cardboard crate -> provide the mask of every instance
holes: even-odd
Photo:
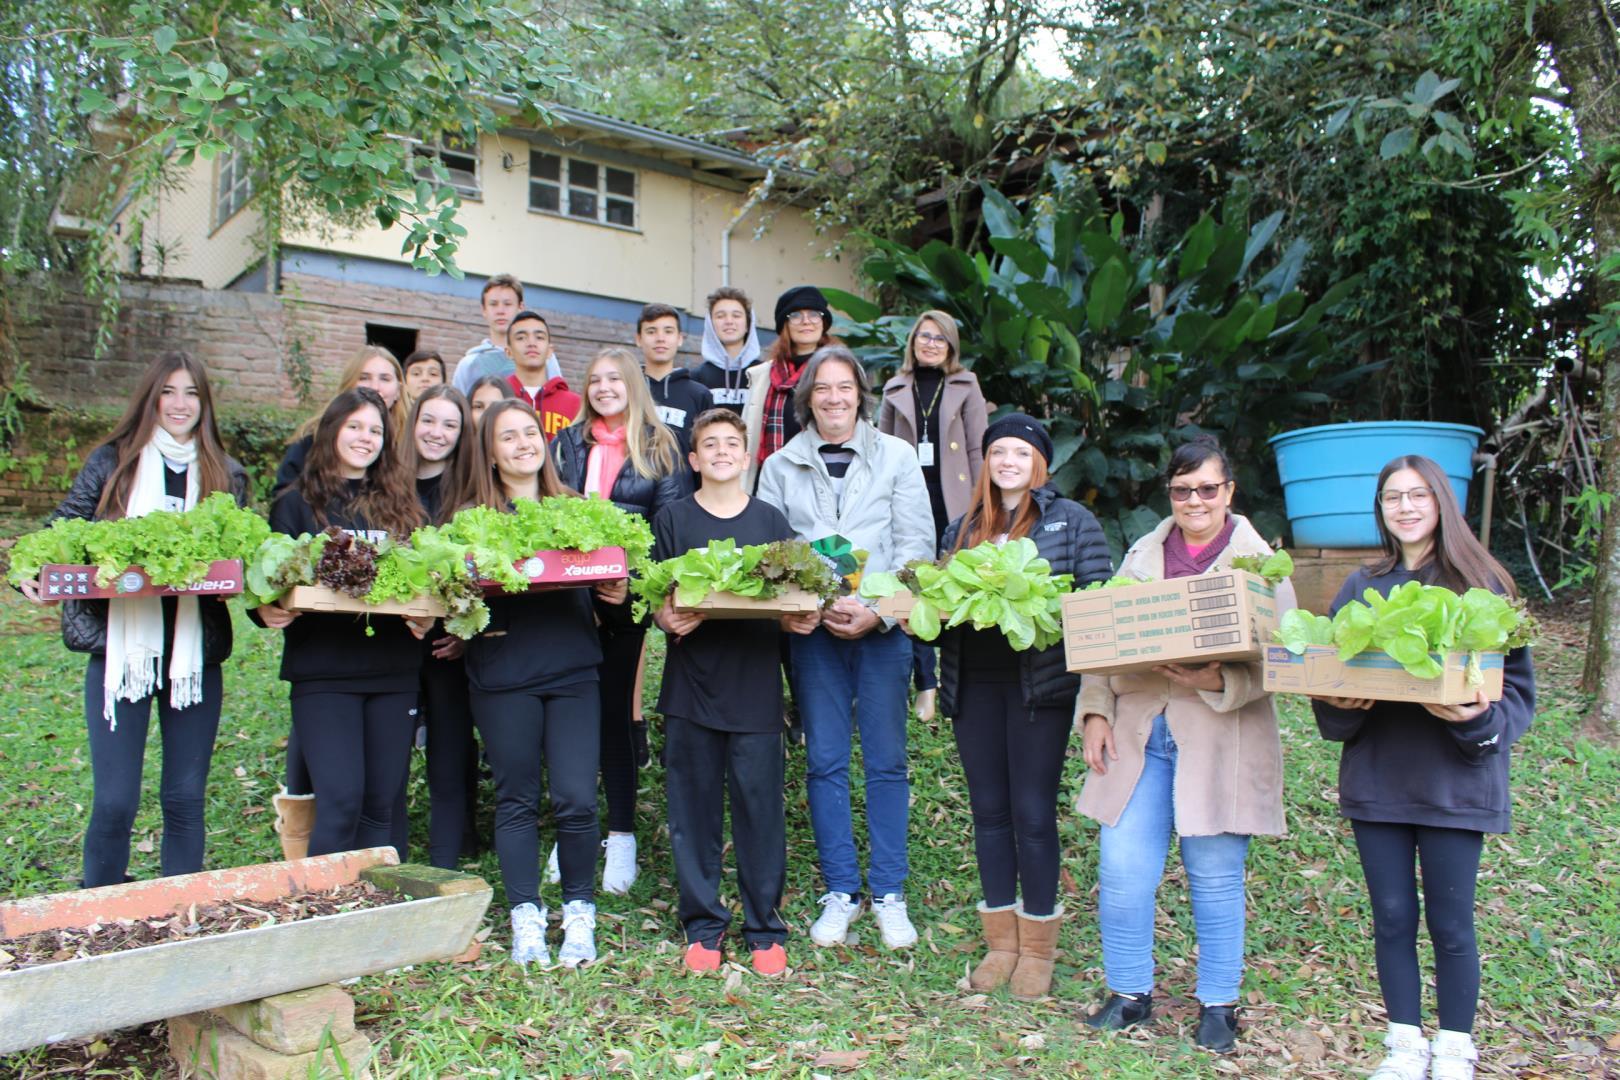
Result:
[[[877,614],[882,617],[901,619],[909,618],[910,614],[916,603],[916,595],[907,590],[878,600],[875,609]]]
[[[600,582],[626,579],[629,575],[627,555],[622,547],[607,547],[589,551],[566,550],[558,551],[539,551],[527,559],[513,565],[530,580],[530,591],[575,587],[587,587]],[[479,583],[487,594],[505,594],[504,587],[490,579],[481,579]]]
[[[328,613],[337,612],[378,615],[392,615],[422,617],[438,617],[446,614],[444,607],[435,599],[423,595],[408,601],[394,601],[373,605],[337,590],[319,586],[295,586],[277,602],[283,607],[292,611]]]
[[[186,587],[154,586],[140,567],[130,566],[105,587],[96,585],[96,567],[92,565],[53,564],[42,566],[39,581],[40,598],[48,603],[73,599],[109,599],[157,596],[228,596],[244,592],[244,569],[242,560],[218,560],[210,563],[205,578]]]
[[[1166,663],[1249,662],[1260,660],[1264,646],[1271,641],[1279,621],[1274,587],[1258,575],[1244,571],[1218,570],[1198,576],[1066,594],[1062,600],[1065,653],[1069,672],[1109,675],[1141,671]]]
[[[1382,651],[1370,650],[1345,661],[1339,660],[1336,647],[1308,646],[1301,656],[1278,644],[1267,645],[1264,660],[1264,687],[1268,692],[1311,694],[1337,697],[1439,704],[1460,704],[1474,701],[1477,692],[1466,685],[1467,652],[1434,654],[1445,670],[1439,678],[1421,679],[1409,674],[1398,662]],[[1483,653],[1480,662],[1487,698],[1493,702],[1502,699],[1505,657],[1502,653]]]
[[[805,590],[790,587],[773,598],[744,597],[728,592],[711,593],[700,602],[689,607],[677,606],[678,611],[703,613],[708,619],[768,619],[783,615],[817,611],[821,605],[819,597]]]

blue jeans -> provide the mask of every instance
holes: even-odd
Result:
[[[1111,992],[1143,995],[1154,986],[1153,937],[1156,892],[1163,876],[1174,819],[1173,801],[1177,748],[1162,714],[1156,718],[1146,747],[1143,772],[1117,825],[1101,829],[1099,857],[1099,915],[1106,981]],[[1207,1006],[1237,1002],[1243,969],[1245,921],[1245,863],[1249,836],[1233,834],[1180,837],[1181,854],[1187,872],[1198,943],[1198,1000]]]
[[[869,884],[873,896],[902,892],[908,873],[907,843],[909,786],[906,740],[908,678],[913,658],[910,639],[898,631],[876,631],[854,641],[837,638],[822,628],[807,636],[791,635],[794,684],[805,734],[808,800],[822,874],[827,890],[858,895],[862,881],[853,832],[849,778],[853,731],[858,722],[862,750],[870,853]]]

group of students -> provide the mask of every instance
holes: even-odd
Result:
[[[1082,678],[1067,671],[1061,646],[1015,652],[998,631],[946,630],[935,655],[852,594],[809,614],[716,622],[667,602],[651,616],[668,641],[660,692],[668,818],[688,969],[720,968],[732,919],[721,892],[727,796],[747,954],[761,975],[786,970],[783,679],[803,726],[808,807],[824,886],[810,939],[834,947],[868,910],[890,949],[917,942],[907,907],[909,683],[951,719],[972,812],[985,952],[969,983],[1029,1000],[1049,993],[1060,924],[1058,806],[1071,731],[1079,731],[1088,772],[1075,808],[1099,823],[1098,935],[1109,995],[1085,1022],[1098,1029],[1130,1028],[1153,1015],[1155,902],[1172,836],[1179,837],[1198,935],[1199,1046],[1232,1051],[1245,950],[1245,866],[1250,837],[1283,834],[1283,764],[1275,710],[1256,663],[1168,664],[1140,674]],[[518,501],[554,495],[602,497],[650,520],[660,560],[724,539],[828,541],[866,552],[866,573],[1023,536],[1079,588],[1115,573],[1097,518],[1050,485],[1054,446],[1041,419],[1015,412],[992,419],[947,312],[927,311],[911,327],[898,373],[877,393],[863,365],[831,336],[832,315],[819,289],[789,289],[775,306],[776,343],[760,349],[747,296],[728,288],[711,296],[697,373],[673,365],[681,339],[676,312],[650,304],[636,325],[641,357],[616,346],[595,353],[579,397],[555,374],[546,320],[521,308],[520,285],[492,278],[483,305],[513,373],[485,348],[468,353],[451,384],[375,348],[354,357],[334,398],[287,450],[270,525],[291,536],[335,526],[362,538],[401,537],[470,505],[511,511]],[[276,799],[283,839],[313,854],[408,842],[404,789],[415,728],[425,722],[432,863],[452,867],[472,849],[480,738],[496,791],[494,843],[510,910],[514,961],[550,963],[540,841],[544,773],[557,841],[547,876],[561,885],[561,964],[594,960],[597,851],[605,849],[603,890],[626,893],[636,877],[637,714],[645,636],[621,582],[490,599],[490,626],[469,643],[441,634],[431,619],[371,618],[257,607],[251,618],[284,634],[281,675],[292,687],[287,791]],[[1345,743],[1339,789],[1371,894],[1378,972],[1390,1023],[1377,1080],[1471,1077],[1479,970],[1472,901],[1484,834],[1508,829],[1508,751],[1532,720],[1536,689],[1528,649],[1508,655],[1503,699],[1448,706],[1328,699],[1313,702],[1322,736]],[[90,653],[84,698],[96,795],[83,847],[86,886],[124,881],[151,704],[157,703],[163,742],[163,873],[196,871],[203,863],[203,801],[231,625],[217,597],[68,602],[62,614],[67,647]],[[116,430],[89,458],[55,516],[107,517],[186,507],[216,489],[246,498],[246,477],[220,446],[205,370],[181,353],[153,362]],[[1445,475],[1426,457],[1399,457],[1381,471],[1374,503],[1384,559],[1347,580],[1334,605],[1411,580],[1513,592],[1512,578],[1471,535]],[[1271,549],[1232,504],[1236,484],[1224,450],[1203,437],[1177,447],[1165,471],[1170,516],[1129,548],[1118,572],[1148,580],[1195,575]],[[1416,935],[1420,896],[1436,948],[1440,1030],[1432,1044],[1422,1037]],[[850,794],[851,749],[858,728],[864,777],[867,859],[857,849]],[[609,810],[605,840],[597,819],[598,779]]]

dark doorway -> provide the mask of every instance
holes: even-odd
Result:
[[[379,345],[388,349],[402,364],[406,357],[416,350],[419,331],[415,328],[391,326],[381,324],[365,323],[366,344]]]

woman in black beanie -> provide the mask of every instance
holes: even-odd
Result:
[[[959,627],[940,634],[942,711],[952,718],[957,746],[968,784],[983,899],[978,906],[989,953],[969,976],[973,989],[984,993],[1007,982],[1014,997],[1030,1001],[1048,993],[1062,908],[1057,903],[1059,853],[1056,804],[1080,679],[1067,671],[1062,645],[1015,652],[1002,632]],[[1061,497],[1048,481],[1053,444],[1042,422],[1024,414],[1010,414],[989,425],[983,437],[983,464],[968,512],[948,525],[941,545],[944,552],[1029,537],[1056,574],[1073,574],[1076,588],[1108,578],[1112,569],[1109,549],[1097,518],[1080,504]]]
[[[830,335],[832,316],[827,300],[815,286],[797,286],[784,292],[776,302],[774,327],[779,336],[766,355],[766,361],[749,370],[749,393],[742,414],[748,433],[748,463],[744,488],[752,494],[762,462],[786,444],[800,430],[792,406],[793,390],[809,356],[824,345],[840,343]]]

